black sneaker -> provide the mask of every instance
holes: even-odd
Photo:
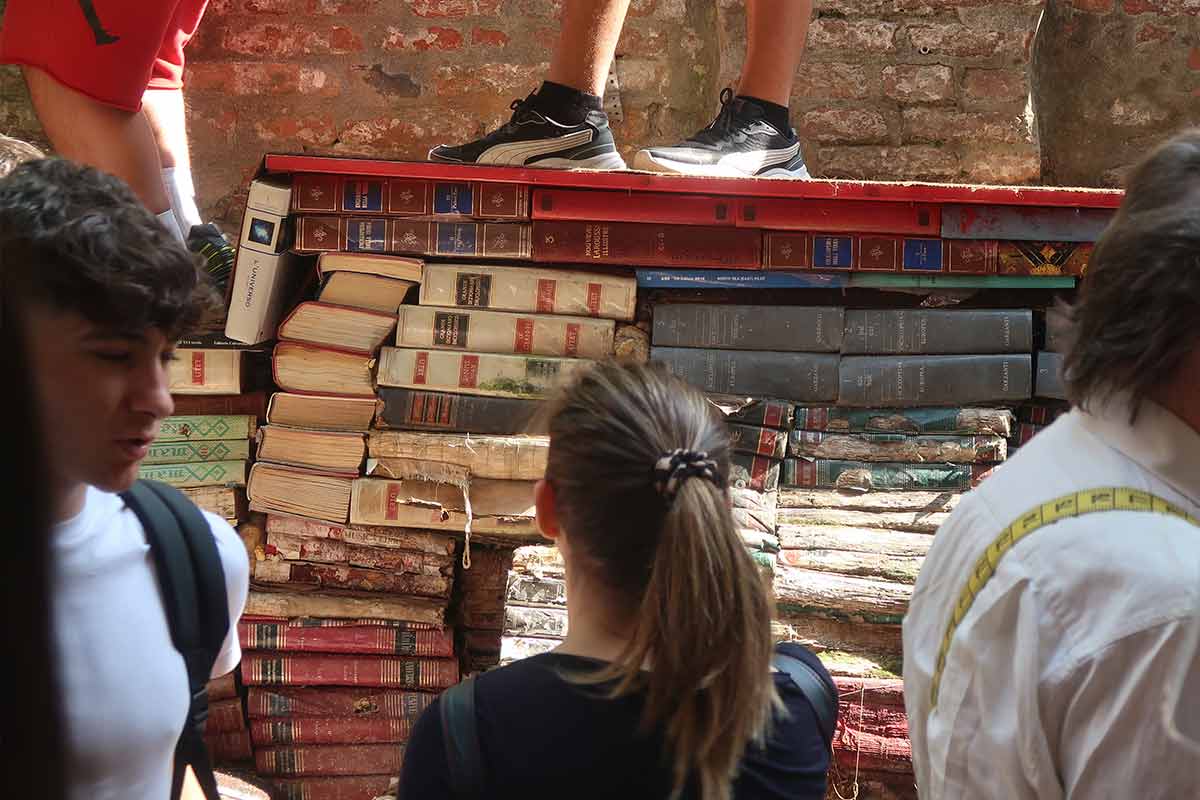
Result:
[[[189,250],[200,255],[203,260],[203,269],[218,290],[224,292],[233,270],[235,261],[235,251],[217,227],[211,223],[192,226],[187,237],[187,245]]]
[[[606,114],[602,111],[590,111],[580,125],[561,124],[534,109],[532,94],[524,100],[514,100],[510,107],[514,112],[509,122],[480,139],[458,146],[441,145],[429,151],[429,160],[448,162],[575,169],[622,170],[627,167],[616,149]]]
[[[634,168],[639,170],[711,176],[742,177],[783,177],[801,179],[811,178],[801,156],[799,141],[793,128],[781,131],[763,118],[763,111],[758,104],[740,97],[735,98],[731,89],[725,88],[721,94],[722,108],[715,121],[692,137],[676,146],[642,149],[635,155]]]

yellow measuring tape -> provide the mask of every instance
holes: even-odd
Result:
[[[1181,518],[1199,527],[1200,520],[1177,506],[1149,492],[1123,487],[1109,487],[1082,491],[1062,496],[1038,506],[1023,515],[1001,532],[978,559],[958,599],[941,640],[931,687],[931,709],[937,706],[939,688],[952,640],[957,628],[984,587],[992,577],[1002,557],[1017,543],[1037,530],[1061,520],[1105,511],[1136,511],[1170,515]]]

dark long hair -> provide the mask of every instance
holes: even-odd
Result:
[[[770,673],[772,604],[763,582],[735,529],[728,493],[719,483],[696,477],[684,480],[669,503],[655,487],[654,465],[664,455],[678,448],[703,452],[716,461],[722,480],[728,475],[729,443],[724,425],[699,393],[657,367],[607,362],[596,366],[576,378],[549,407],[550,444],[546,477],[555,490],[556,509],[578,567],[607,588],[617,614],[631,625],[632,639],[615,662],[587,680],[612,683],[614,696],[645,690],[643,730],[663,730],[677,794],[695,775],[704,800],[727,800],[731,782],[747,744],[764,738],[777,697]]]

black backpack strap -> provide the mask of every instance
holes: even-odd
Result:
[[[186,769],[190,765],[208,800],[219,800],[218,788],[203,736],[208,714],[207,684],[230,627],[227,594],[222,563],[211,528],[200,510],[177,489],[158,482],[140,480],[121,496],[142,523],[154,562],[173,643],[185,659],[191,699],[187,721],[176,746],[171,798],[179,798]]]
[[[838,714],[838,698],[829,685],[813,667],[798,657],[777,650],[772,659],[772,665],[778,670],[789,676],[808,701],[814,712],[827,747],[831,748],[835,732]]]
[[[449,778],[455,797],[461,800],[474,800],[483,796],[484,774],[475,707],[475,678],[469,678],[446,690],[439,698],[440,714],[447,760]]]

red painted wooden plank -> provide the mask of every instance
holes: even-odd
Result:
[[[828,180],[801,181],[763,178],[726,178],[668,175],[632,171],[610,172],[561,170],[361,159],[336,157],[269,154],[264,159],[265,171],[277,173],[305,172],[387,177],[396,176],[437,180],[518,182],[538,186],[577,187],[581,188],[772,197],[908,202],[1066,206],[1093,208],[1118,208],[1124,195],[1120,190],[1031,186],[983,186],[979,185]]]

